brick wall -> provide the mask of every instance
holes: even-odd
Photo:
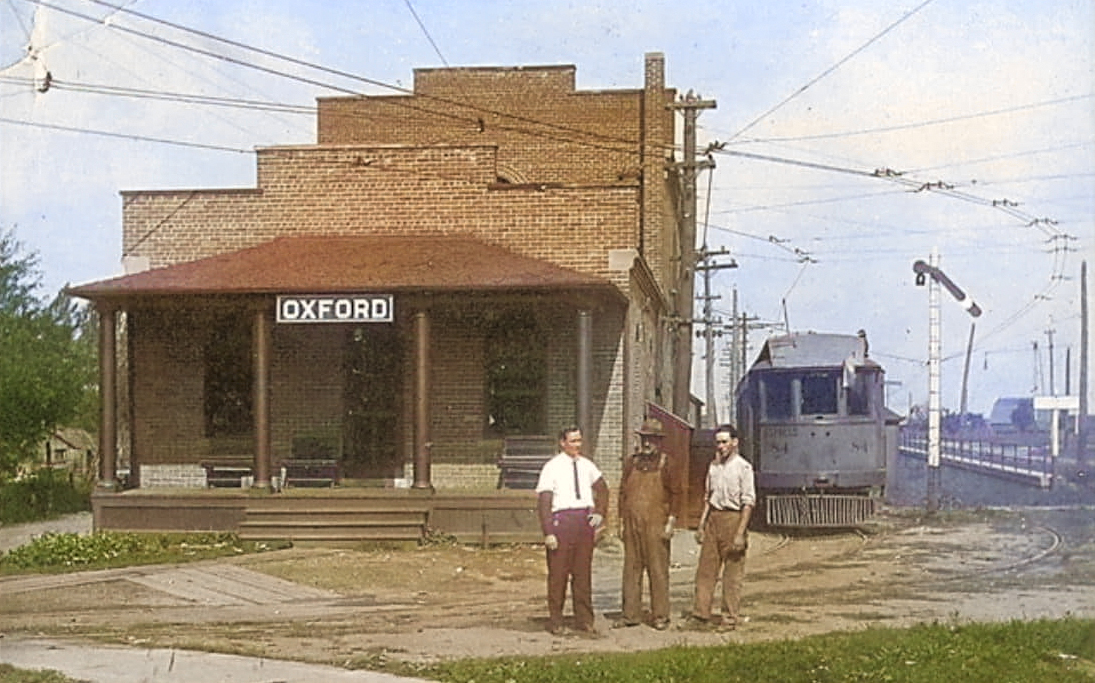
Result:
[[[414,96],[320,99],[317,146],[270,147],[257,153],[257,187],[245,189],[123,192],[124,254],[145,257],[154,268],[254,246],[286,234],[460,234],[612,281],[631,302],[626,309],[593,309],[594,337],[593,420],[598,462],[613,481],[645,400],[672,395],[672,368],[660,310],[635,288],[631,269],[610,266],[610,253],[632,250],[648,263],[654,288],[667,292],[676,277],[676,205],[666,161],[672,161],[674,114],[665,107],[676,95],[664,86],[664,64],[657,54],[646,59],[643,90],[575,91],[575,67],[475,69],[426,69],[415,71]],[[203,422],[201,375],[201,315],[174,311],[188,321],[181,330],[152,314],[137,314],[133,348],[135,418],[134,453],[141,462],[169,462],[226,449],[201,437]],[[272,376],[273,444],[275,458],[288,451],[295,433],[338,422],[344,410],[341,360],[345,343],[336,325],[275,330]],[[474,328],[433,325],[431,401],[435,461],[440,464],[479,458],[499,445],[483,433],[482,338]],[[549,345],[548,432],[575,421],[575,302],[557,303],[539,313],[550,334]],[[409,371],[402,402],[405,417],[400,438],[411,455],[413,392]]]

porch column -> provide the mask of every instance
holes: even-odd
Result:
[[[253,313],[253,341],[253,395],[252,399],[254,428],[254,487],[269,490],[271,485],[271,441],[270,418],[270,368],[272,341],[272,313],[265,304]]]
[[[588,445],[587,457],[595,452],[595,440],[592,433],[592,413],[591,404],[592,382],[592,319],[590,310],[579,310],[577,320],[577,366],[576,399],[577,425],[581,430],[585,441]]]
[[[431,477],[430,434],[429,378],[430,364],[429,344],[430,340],[430,323],[427,311],[419,311],[414,314],[413,329],[415,348],[414,439],[414,474],[413,489],[432,489]]]
[[[116,337],[117,307],[112,303],[96,302],[95,306],[99,316],[99,339],[100,416],[99,445],[100,458],[97,487],[100,491],[116,491],[120,489],[117,477],[117,378]]]

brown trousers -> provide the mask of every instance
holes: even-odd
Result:
[[[668,504],[660,469],[646,471],[635,469],[629,473],[626,484],[627,509],[621,511],[625,552],[622,582],[622,619],[629,622],[640,622],[642,615],[642,589],[644,572],[649,580],[652,618],[656,621],[668,620],[670,616],[669,583],[670,543],[663,535],[668,518]]]
[[[711,618],[715,585],[721,568],[722,589],[721,608],[723,619],[730,624],[737,624],[739,613],[746,551],[731,550],[732,541],[741,519],[741,512],[712,510],[708,517],[696,573],[693,612],[695,616],[706,620]]]
[[[549,630],[562,626],[562,617],[568,583],[570,584],[576,629],[591,630],[594,624],[594,614],[592,604],[592,559],[596,532],[588,523],[589,509],[562,510],[552,514],[552,532],[560,543],[556,550],[547,550],[548,581],[547,596],[549,611]]]

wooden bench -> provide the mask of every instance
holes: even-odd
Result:
[[[253,472],[252,468],[253,460],[248,457],[224,457],[208,459],[200,463],[206,472],[206,483],[208,487],[229,488],[241,488],[243,477],[252,476]]]
[[[540,471],[545,463],[558,453],[558,444],[555,437],[538,435],[506,437],[503,443],[503,449],[497,463],[500,470],[497,488],[522,489],[534,489],[538,481]]]
[[[287,487],[293,486],[302,487],[334,487],[340,480],[340,470],[338,460],[331,458],[292,458],[282,461],[283,479],[283,485]]]

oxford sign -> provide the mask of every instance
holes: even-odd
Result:
[[[393,322],[393,299],[391,295],[353,294],[341,294],[339,295],[278,295],[277,300],[277,323],[348,323]]]

